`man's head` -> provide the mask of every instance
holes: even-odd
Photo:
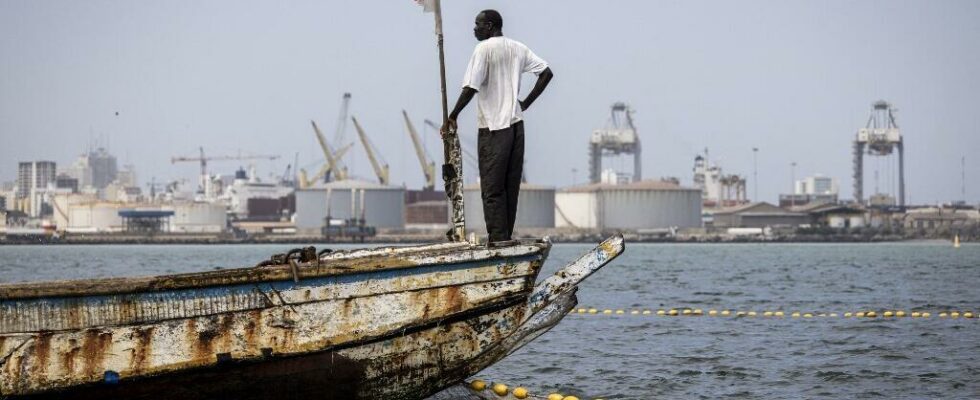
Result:
[[[500,13],[492,9],[488,9],[480,12],[476,17],[474,30],[474,34],[479,41],[482,41],[495,36],[502,36],[502,28],[503,22]]]

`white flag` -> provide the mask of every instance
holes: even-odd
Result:
[[[434,12],[434,1],[436,0],[415,0],[415,1],[418,5],[423,7],[423,12]]]

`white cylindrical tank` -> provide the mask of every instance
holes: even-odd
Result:
[[[403,229],[405,224],[404,211],[405,188],[398,186],[386,186],[375,183],[351,180],[331,182],[306,189],[300,189],[295,192],[296,202],[295,224],[297,229],[309,231],[318,230],[323,226],[327,215],[329,191],[329,206],[331,218],[341,220],[360,217],[362,213],[361,206],[361,190],[364,194],[363,213],[367,225],[378,228]],[[352,191],[355,192],[355,199],[352,205]],[[354,208],[355,215],[351,215]]]
[[[123,226],[122,218],[118,215],[121,205],[116,203],[99,202],[95,203],[69,204],[68,209],[68,226],[66,231],[73,232],[117,232],[122,230]]]
[[[555,188],[551,187],[521,183],[518,199],[518,208],[515,220],[515,229],[522,228],[555,228]],[[467,185],[464,190],[466,229],[481,234],[486,233],[486,227],[483,206],[482,195],[479,185]]]
[[[865,226],[865,219],[863,215],[854,215],[850,217],[850,227],[853,228],[861,228]]]
[[[170,221],[170,232],[193,233],[214,233],[224,231],[227,223],[227,214],[226,207],[222,204],[202,202],[179,202],[170,207],[166,207],[163,209],[171,209],[175,212]]]
[[[828,226],[831,228],[843,228],[847,226],[847,217],[842,215],[832,215],[828,217]]]
[[[700,189],[682,187],[672,182],[656,181],[651,180],[625,184],[611,184],[605,183],[591,184],[565,189],[557,193],[555,214],[558,227],[572,227],[588,229],[626,229],[689,228],[701,226],[701,215],[702,193]]]

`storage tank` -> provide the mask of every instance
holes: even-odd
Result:
[[[552,187],[522,183],[518,199],[518,208],[515,223],[515,230],[521,228],[555,228],[555,188]],[[465,186],[464,191],[466,230],[482,234],[486,233],[486,228],[483,207],[482,194],[478,184]]]
[[[117,232],[122,231],[123,225],[122,218],[118,215],[118,211],[123,207],[120,203],[97,202],[91,203],[69,204],[68,209],[68,225],[65,230],[69,232]]]
[[[683,187],[673,182],[648,180],[638,182],[621,184],[601,183],[589,184],[560,190],[555,196],[555,216],[556,226],[589,229],[619,229],[626,230],[668,228],[672,227],[689,228],[701,226],[701,215],[702,193],[700,189]]]
[[[162,207],[163,210],[172,209],[174,213],[170,220],[170,231],[182,233],[217,233],[225,230],[227,223],[227,211],[224,205],[215,203],[199,202],[181,202],[168,206]]]
[[[390,186],[355,180],[345,180],[326,183],[296,191],[296,211],[294,217],[297,229],[309,233],[322,227],[327,214],[327,200],[329,191],[329,206],[332,219],[361,218],[361,192],[364,192],[363,211],[367,225],[378,228],[403,229],[405,223],[404,212],[405,188],[398,186]],[[356,192],[356,199],[352,199],[352,192]]]

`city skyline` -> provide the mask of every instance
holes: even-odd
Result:
[[[757,2],[752,4],[625,2],[598,7],[588,2],[541,2],[446,4],[447,70],[451,99],[458,93],[458,82],[475,41],[471,33],[472,18],[481,8],[496,7],[505,17],[504,33],[528,44],[553,65],[556,85],[528,111],[528,180],[536,183],[567,187],[575,176],[572,170],[586,171],[588,135],[604,124],[612,102],[627,101],[636,111],[636,125],[644,147],[644,177],[676,177],[691,186],[693,158],[706,147],[725,171],[748,178],[749,193],[769,202],[792,190],[791,162],[797,178],[819,174],[839,179],[842,199],[851,198],[851,140],[866,121],[872,102],[883,99],[896,105],[898,122],[906,141],[908,188],[911,205],[961,200],[961,159],[965,157],[966,179],[980,172],[969,151],[980,148],[980,117],[972,112],[971,95],[980,89],[978,45],[980,5],[970,2],[867,2],[852,4]],[[315,118],[331,139],[343,92],[353,92],[352,109],[391,166],[393,183],[421,188],[423,178],[400,116],[401,108],[409,112],[437,162],[442,159],[437,135],[422,125],[424,119],[439,120],[438,68],[430,17],[408,1],[382,7],[343,3],[293,3],[288,8],[258,3],[91,4],[7,2],[0,5],[0,73],[0,134],[6,144],[0,152],[0,181],[14,181],[18,161],[51,160],[66,168],[94,138],[103,137],[121,165],[133,163],[142,183],[180,178],[195,182],[198,166],[170,163],[171,156],[195,154],[200,146],[213,155],[274,153],[281,159],[257,164],[262,176],[281,175],[296,153],[307,171],[321,157],[308,121]],[[374,180],[361,148],[357,147],[348,163],[359,177]],[[865,193],[874,193],[874,168],[887,174],[887,167],[868,162]],[[473,109],[460,116],[461,133],[475,135]],[[210,165],[212,173],[232,174],[239,163]],[[966,182],[967,202],[980,202],[980,190]],[[625,159],[611,165],[628,171]]]

